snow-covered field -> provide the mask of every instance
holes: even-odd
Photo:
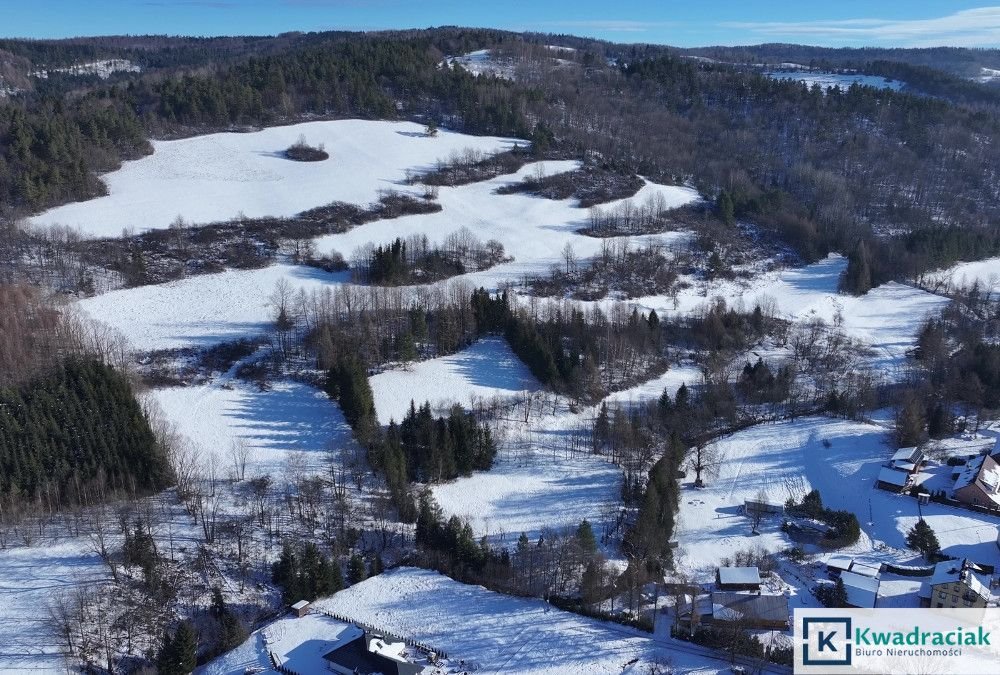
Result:
[[[201,275],[168,283],[115,291],[79,301],[76,306],[87,316],[112,327],[126,337],[134,348],[141,351],[191,346],[206,347],[216,343],[262,334],[274,315],[270,298],[279,280],[286,279],[293,290],[303,289],[307,292],[347,281],[349,273],[327,273],[314,267],[278,264],[256,270],[229,270],[215,274]]]
[[[142,67],[128,59],[107,59],[75,64],[67,66],[47,69],[41,69],[31,72],[29,76],[47,79],[51,73],[61,73],[76,76],[84,76],[95,75],[102,79],[107,79],[113,74],[119,72],[141,72]]]
[[[620,404],[643,403],[659,398],[666,389],[672,398],[678,389],[683,384],[690,388],[702,384],[703,376],[699,367],[692,363],[686,362],[678,365],[672,365],[669,370],[662,375],[630,388],[615,392],[606,397],[605,401],[609,404]]]
[[[840,276],[848,262],[843,256],[832,254],[828,258],[806,266],[763,273],[748,281],[726,281],[694,285],[680,292],[676,299],[666,296],[640,297],[633,302],[646,310],[655,309],[660,315],[689,314],[716,298],[723,298],[729,306],[751,309],[757,304],[774,310],[778,316],[792,320],[822,319],[828,324],[834,324],[839,318],[846,333],[872,347],[876,353],[872,366],[890,373],[902,364],[907,350],[913,347],[917,333],[926,316],[940,311],[949,300],[908,285],[891,282],[878,287],[861,297],[839,294],[837,290]]]
[[[580,424],[590,424],[590,418],[574,416],[561,405],[558,414],[534,418],[528,426],[519,423],[508,425],[509,437],[502,443],[492,470],[432,486],[433,495],[447,515],[458,515],[469,520],[477,537],[487,535],[492,545],[513,548],[522,531],[534,542],[546,527],[557,530],[577,527],[584,518],[589,521],[598,535],[615,517],[620,497],[620,469],[601,457],[589,453],[588,446],[572,453],[568,447],[572,435]],[[607,551],[610,556],[617,556],[617,551]]]
[[[425,402],[430,402],[434,411],[442,411],[456,403],[466,406],[475,398],[483,399],[497,396],[509,398],[524,392],[538,391],[541,386],[527,368],[510,349],[506,341],[500,338],[486,338],[457,353],[447,356],[416,363],[407,368],[401,367],[374,375],[370,379],[377,414],[382,424],[388,424],[390,420],[401,421],[409,409],[412,400],[418,407]]]
[[[838,73],[815,71],[764,71],[765,75],[774,79],[795,80],[803,83],[810,87],[817,84],[823,88],[834,87],[846,90],[853,84],[878,88],[882,89],[901,90],[904,83],[896,80],[890,80],[880,76],[869,75],[854,73]]]
[[[47,605],[58,592],[79,585],[99,585],[108,582],[109,575],[97,555],[91,551],[87,540],[60,537],[58,541],[46,540],[35,542],[35,546],[10,548],[0,552],[0,672],[11,673],[40,672],[68,672],[56,638],[48,623]]]
[[[513,174],[463,186],[440,188],[438,199],[443,211],[374,222],[347,232],[317,239],[317,248],[321,253],[337,251],[348,257],[358,248],[369,243],[382,244],[413,234],[425,234],[434,243],[461,227],[465,227],[481,240],[498,239],[515,261],[466,277],[473,283],[494,289],[500,281],[520,281],[524,274],[545,273],[551,265],[561,262],[563,248],[569,243],[578,259],[591,258],[601,250],[603,240],[578,234],[578,230],[588,225],[589,209],[581,208],[575,200],[551,200],[520,193],[505,195],[494,194],[497,188],[540,174],[551,175],[574,170],[580,165],[574,161],[550,161],[528,164]],[[612,209],[625,202],[642,204],[651,199],[661,199],[665,208],[679,207],[699,199],[697,191],[686,187],[661,185],[648,182],[633,197],[603,205],[601,209]],[[671,232],[666,234],[628,238],[637,246],[653,241],[669,244],[688,240],[689,233]]]
[[[447,652],[451,663],[464,659],[466,670],[487,673],[543,674],[590,673],[642,673],[651,664],[668,656],[677,673],[721,673],[727,664],[705,665],[707,659],[667,648],[671,643],[659,643],[646,634],[618,625],[597,621],[555,609],[543,601],[510,597],[488,591],[481,587],[461,584],[435,572],[410,568],[401,568],[370,579],[316,603],[317,607],[350,617],[420,641]],[[211,671],[215,673],[233,673],[232,669]]]
[[[1000,258],[991,258],[978,261],[960,263],[950,268],[934,272],[928,275],[930,282],[946,283],[956,287],[966,287],[978,282],[982,290],[988,290],[995,293],[1000,291]]]
[[[875,488],[875,479],[882,464],[891,455],[888,430],[881,426],[823,418],[806,418],[791,422],[757,426],[715,442],[719,455],[718,476],[707,479],[705,488],[694,488],[689,480],[684,484],[676,537],[680,541],[679,563],[682,568],[704,579],[710,576],[719,559],[740,550],[760,546],[775,552],[793,545],[781,530],[779,518],[764,519],[758,535],[752,535],[750,520],[738,512],[746,499],[757,499],[762,492],[768,500],[783,503],[789,496],[799,500],[810,489],[820,490],[825,506],[855,512],[864,532],[851,554],[906,563],[920,557],[905,547],[905,534],[919,518],[916,500]],[[934,530],[946,554],[969,557],[986,564],[1000,563],[1000,555],[996,544],[999,519],[935,503],[922,506],[924,517]]]
[[[493,76],[505,79],[514,79],[514,64],[510,62],[502,62],[496,59],[489,49],[481,49],[459,56],[447,57],[446,62],[450,65],[459,67],[476,76],[484,75]]]
[[[237,380],[224,380],[208,384],[186,387],[175,387],[153,390],[150,394],[168,420],[174,423],[177,431],[191,441],[204,462],[213,456],[222,476],[230,476],[232,464],[231,449],[235,440],[242,439],[251,448],[246,471],[247,478],[262,475],[277,476],[287,469],[291,458],[297,454],[303,461],[295,462],[296,468],[313,473],[323,472],[329,465],[328,450],[338,454],[350,452],[354,447],[353,436],[338,406],[324,393],[307,385],[285,381],[275,383],[267,392]]]
[[[54,208],[33,218],[33,223],[75,226],[88,236],[118,236],[125,227],[142,230],[167,228],[179,215],[188,223],[213,222],[237,217],[288,216],[338,200],[363,205],[373,202],[381,189],[415,190],[402,184],[407,170],[430,170],[438,160],[469,148],[489,154],[510,148],[518,141],[498,137],[470,136],[443,130],[431,138],[420,125],[408,122],[341,120],[302,123],[247,133],[220,133],[170,141],[153,141],[154,154],[124,164],[121,169],[102,176],[110,191],[107,196]],[[286,159],[282,152],[302,135],[313,145],[324,144],[331,158],[320,162],[297,162]]]

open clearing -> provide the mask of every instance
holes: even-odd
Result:
[[[288,216],[335,201],[364,205],[376,200],[379,191],[389,189],[416,191],[401,184],[408,170],[432,170],[437,160],[469,148],[485,153],[499,152],[527,142],[506,138],[466,135],[442,130],[433,137],[425,135],[423,126],[414,123],[353,120],[307,122],[246,133],[220,133],[169,141],[153,141],[154,154],[124,164],[119,170],[103,175],[109,195],[55,208],[34,217],[33,222],[43,225],[57,224],[78,228],[88,236],[118,236],[124,228],[143,230],[167,228],[179,215],[188,223],[216,222],[237,217]],[[331,158],[320,162],[295,162],[282,155],[302,134],[312,146],[324,145]]]

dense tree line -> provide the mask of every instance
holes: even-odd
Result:
[[[50,506],[96,501],[99,496],[116,490],[145,493],[163,489],[172,483],[171,470],[163,448],[154,436],[144,412],[135,399],[126,378],[109,367],[91,358],[67,362],[52,372],[34,379],[19,387],[0,390],[0,491],[5,494],[19,494],[28,499],[44,499]]]
[[[436,38],[428,34],[368,36],[331,33],[292,45],[281,51],[231,60],[211,74],[180,73],[166,77],[138,76],[79,95],[57,91],[0,102],[0,195],[6,205],[31,211],[62,202],[93,197],[105,190],[95,173],[116,168],[120,162],[151,151],[146,136],[172,135],[241,126],[273,124],[307,115],[389,118],[427,114],[472,132],[527,136],[532,132],[522,112],[522,96],[509,83],[493,78],[477,78],[458,68],[438,68],[442,56]],[[439,36],[442,44],[452,44],[447,31]]]
[[[1000,301],[986,288],[975,282],[970,286],[952,291],[953,302],[944,308],[939,316],[928,318],[918,334],[912,362],[915,367],[909,390],[903,393],[897,417],[898,441],[904,445],[914,445],[928,438],[943,438],[961,430],[974,419],[977,424],[984,411],[1000,409],[1000,349],[996,341],[1000,333]],[[959,419],[964,408],[967,419]]]
[[[357,359],[344,359],[328,373],[327,392],[337,400],[346,419],[353,429],[358,442],[366,449],[368,460],[374,470],[384,475],[388,489],[403,519],[412,519],[414,506],[409,489],[412,482],[437,482],[491,468],[496,452],[496,446],[489,429],[478,421],[475,416],[456,404],[446,416],[434,418],[428,402],[418,408],[413,402],[406,417],[398,425],[393,419],[385,430],[380,426],[374,407],[374,401],[365,366]]]
[[[272,565],[272,580],[281,587],[283,601],[290,604],[302,600],[310,601],[333,594],[344,587],[343,575],[338,561],[322,554],[314,543],[306,542],[297,548],[287,543],[283,546],[279,559]]]
[[[438,482],[470,474],[475,470],[490,470],[497,450],[489,429],[481,425],[474,416],[456,405],[451,408],[447,417],[434,418],[429,403],[425,403],[418,408],[411,402],[410,410],[400,424],[391,421],[386,433],[382,462],[387,475],[406,474],[412,482]]]
[[[866,64],[882,61],[891,63],[933,68],[961,77],[972,77],[980,75],[980,67],[996,68],[1000,60],[1000,49],[971,49],[956,47],[900,48],[888,48],[871,46],[852,48],[834,48],[792,44],[771,43],[751,46],[718,46],[681,49],[676,51],[684,54],[704,56],[727,62],[754,64],[767,63],[775,64],[796,63],[815,69],[828,70],[862,67]]]

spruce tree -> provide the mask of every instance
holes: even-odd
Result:
[[[916,524],[908,531],[906,538],[907,547],[919,551],[926,559],[930,560],[940,552],[940,545],[935,533],[927,522],[921,517]]]
[[[348,578],[351,585],[359,583],[367,578],[367,572],[364,560],[359,554],[356,553],[351,556],[348,566]]]

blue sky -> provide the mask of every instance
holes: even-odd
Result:
[[[0,35],[7,37],[60,37],[109,34],[174,34],[197,35],[272,34],[294,30],[369,30],[447,25],[479,26],[592,36],[620,42],[650,42],[686,46],[717,44],[754,44],[764,42],[795,42],[827,46],[924,46],[943,45],[1000,47],[1000,6],[961,0],[839,0],[834,3],[795,2],[788,0],[648,0],[642,1],[576,0],[572,2],[511,0],[492,2],[469,0],[119,0],[0,0]]]

